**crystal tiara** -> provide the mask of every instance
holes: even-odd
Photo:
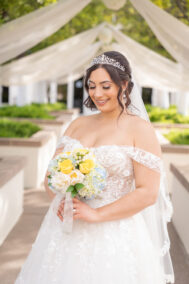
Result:
[[[102,55],[95,57],[90,64],[90,67],[96,64],[107,64],[112,65],[122,70],[123,71],[125,71],[125,67],[122,65],[117,61],[116,60],[109,57],[103,54]]]

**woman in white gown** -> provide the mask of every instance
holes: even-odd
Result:
[[[48,188],[47,174],[45,180],[45,185],[47,192],[52,199],[50,207],[46,215],[30,252],[14,284],[157,284],[174,283],[174,276],[172,264],[169,252],[170,242],[166,226],[171,217],[171,202],[165,192],[164,170],[161,149],[153,127],[142,115],[137,115],[130,106],[134,105],[131,97],[133,86],[130,66],[128,61],[120,52],[109,51],[93,59],[93,60],[85,75],[85,87],[89,95],[85,103],[86,107],[97,108],[99,113],[88,116],[83,116],[76,119],[69,126],[61,139],[54,156],[63,150],[68,151],[78,148],[88,148],[94,152],[100,164],[106,168],[108,174],[106,187],[100,195],[90,200],[75,196],[72,200],[73,209],[72,230],[69,234],[63,231],[65,199],[61,199]]]

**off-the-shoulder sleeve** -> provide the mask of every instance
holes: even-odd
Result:
[[[154,170],[158,172],[161,172],[163,168],[163,160],[158,156],[152,153],[141,148],[136,147],[132,147],[127,149],[126,149],[128,156],[132,159],[144,165],[149,168]]]

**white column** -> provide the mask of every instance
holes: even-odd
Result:
[[[177,106],[178,104],[179,98],[179,94],[176,90],[175,92],[171,92],[170,100],[170,104],[173,104]]]
[[[152,106],[158,106],[158,90],[154,88],[152,89],[151,102]]]
[[[3,88],[4,87],[0,86],[0,106],[2,106],[2,96]]]
[[[160,98],[159,96],[160,101],[159,99],[160,103],[160,107],[165,108],[163,109],[168,109],[169,107],[169,92],[166,90],[161,90],[159,93]]]
[[[19,88],[16,88],[17,92],[18,92],[16,98],[16,105],[19,106],[23,106],[27,104],[28,104],[27,97],[27,93],[26,86],[16,86]],[[14,99],[13,95],[11,99],[14,100]],[[15,92],[16,94],[16,91]]]
[[[56,82],[50,82],[50,87],[49,91],[50,103],[56,103],[57,101],[57,95],[58,95],[57,91],[57,87],[58,87]]]
[[[68,79],[67,88],[67,108],[69,109],[73,108],[74,104],[74,81],[71,75],[70,75]]]
[[[179,94],[178,107],[178,112],[184,115],[185,116],[189,115],[189,92],[183,92],[185,93],[181,93]]]
[[[33,87],[32,98],[32,102],[37,103],[39,103],[39,95],[40,91],[41,91],[39,82],[35,82],[34,84],[33,82]]]
[[[37,102],[40,103],[46,103],[48,102],[47,91],[47,82],[45,81],[40,81],[42,82],[38,82],[38,93],[36,94],[37,96]]]
[[[153,89],[152,96],[152,104],[153,106],[157,106],[165,109],[169,108],[169,92],[166,90],[157,89]]]
[[[10,85],[12,86],[9,86],[8,102],[9,105],[13,105],[17,104],[19,94],[21,97],[22,90],[22,86],[14,85]],[[24,98],[23,99],[24,101]]]

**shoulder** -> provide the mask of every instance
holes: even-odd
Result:
[[[68,135],[68,136],[72,135],[72,134],[78,127],[82,127],[84,126],[92,120],[93,115],[90,115],[86,116],[82,115],[78,117],[71,122],[64,133],[64,135]]]
[[[137,116],[133,117],[133,126],[134,124],[133,131],[134,143],[135,147],[137,147],[145,150],[146,151],[150,152],[162,158],[161,146],[158,139],[155,129],[150,121],[147,121]]]

